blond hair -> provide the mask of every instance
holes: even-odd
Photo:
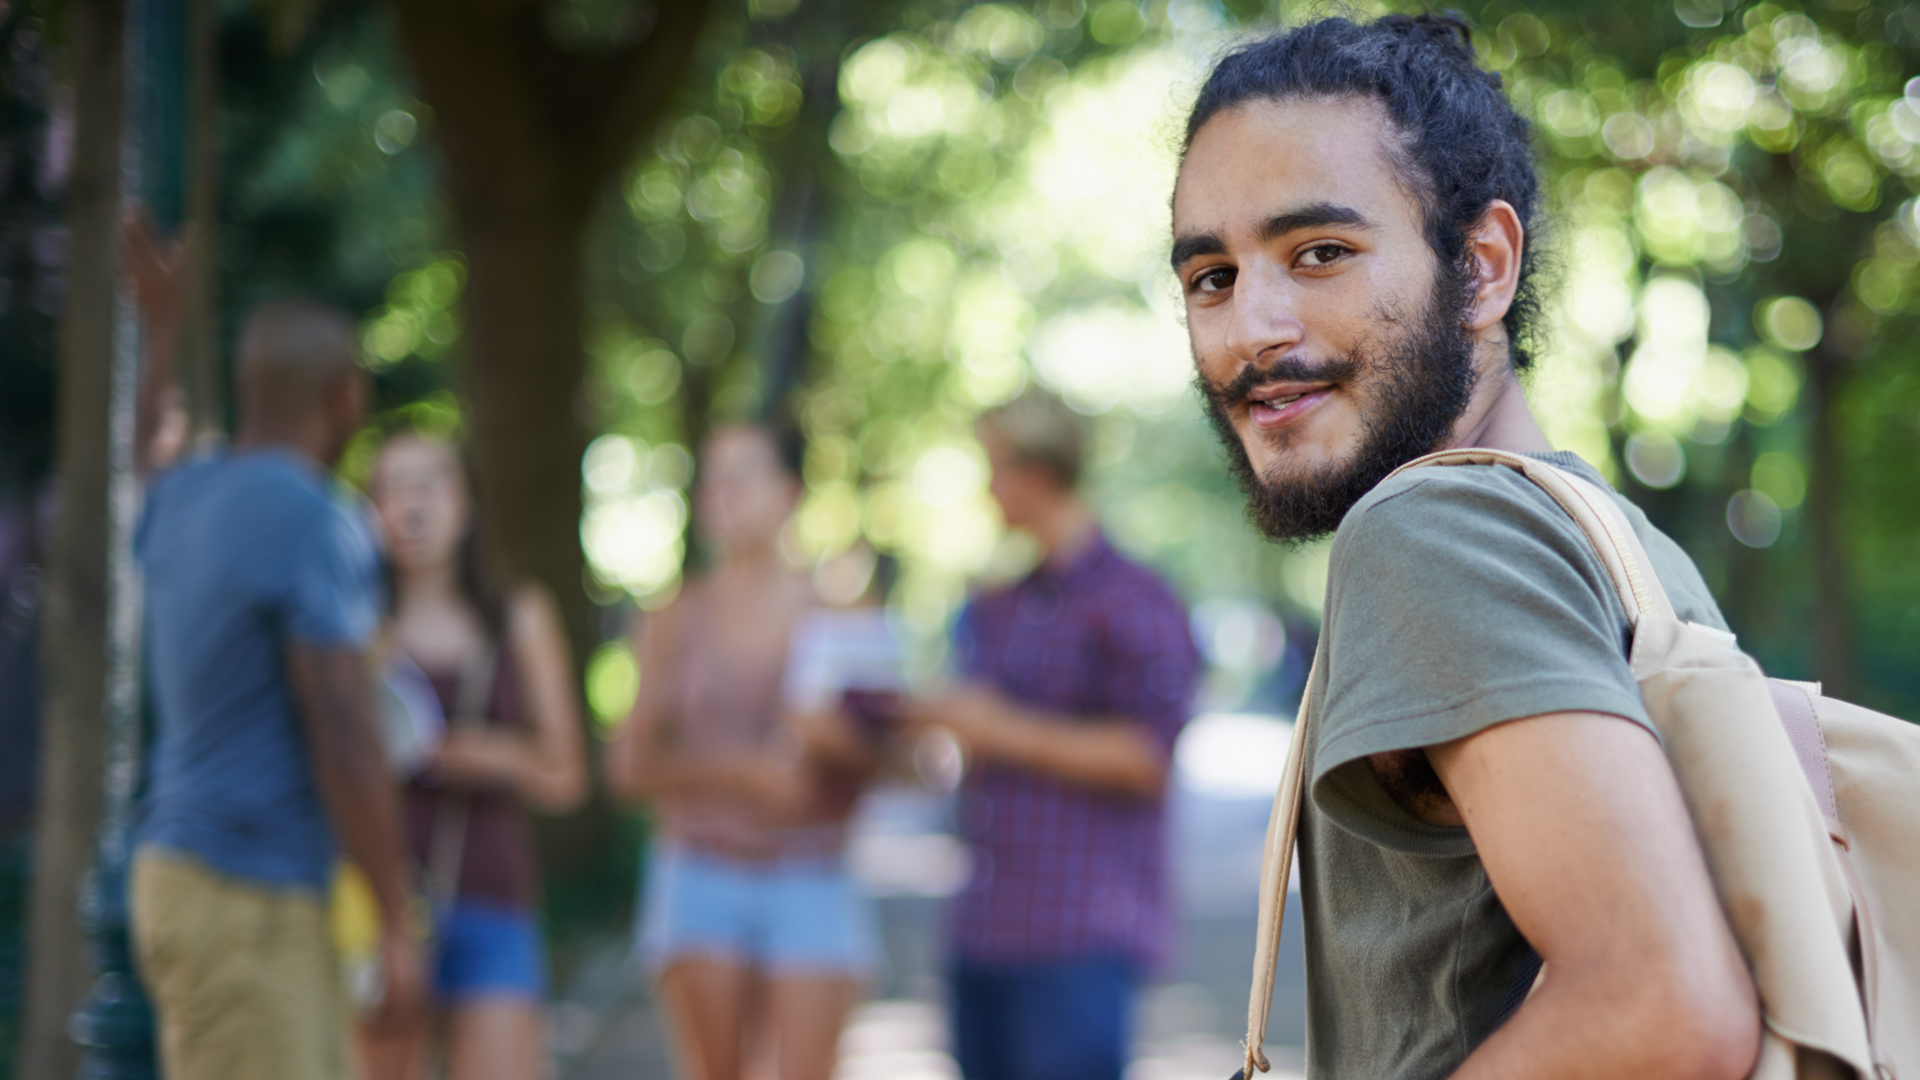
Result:
[[[1023,464],[1045,470],[1065,489],[1074,489],[1080,477],[1087,438],[1087,421],[1057,396],[1038,387],[1030,387],[1014,399],[981,414],[976,421],[976,430],[991,433],[1005,442],[1017,460]]]

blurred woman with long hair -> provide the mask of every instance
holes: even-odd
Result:
[[[873,756],[857,730],[835,714],[795,712],[784,698],[783,685],[796,626],[820,605],[808,576],[782,559],[777,540],[801,493],[799,442],[763,427],[734,426],[716,431],[701,450],[695,496],[695,524],[712,561],[709,573],[689,581],[672,604],[645,620],[638,635],[641,697],[605,755],[608,786],[616,797],[651,802],[659,823],[649,868],[639,949],[658,976],[684,1074],[691,1080],[738,1080],[750,1063],[770,1063],[780,1080],[829,1080],[839,1034],[878,952],[868,914],[844,865],[846,821]]]
[[[372,471],[370,493],[386,535],[389,554],[389,614],[375,652],[390,682],[411,678],[421,687],[439,728],[405,793],[409,845],[419,868],[418,881],[434,907],[432,933],[433,1013],[410,1031],[362,1030],[361,1047],[368,1080],[419,1080],[427,1075],[437,1042],[443,1048],[449,1080],[534,1080],[543,1076],[545,961],[537,924],[540,888],[529,810],[555,815],[574,808],[584,797],[587,779],[580,712],[569,652],[556,605],[543,587],[528,583],[499,591],[488,574],[470,484],[453,445],[416,432],[402,432],[384,442]]]

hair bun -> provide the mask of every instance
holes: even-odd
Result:
[[[1454,54],[1455,59],[1473,60],[1472,28],[1466,16],[1458,11],[1451,10],[1443,12],[1413,15],[1397,14],[1380,19],[1381,24],[1430,42]]]

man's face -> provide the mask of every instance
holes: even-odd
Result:
[[[1474,384],[1473,336],[1464,323],[1467,290],[1454,268],[1439,265],[1424,233],[1421,207],[1391,158],[1393,131],[1384,108],[1371,100],[1350,98],[1251,103],[1217,114],[1198,133],[1181,168],[1173,204],[1175,272],[1182,287],[1199,384],[1260,528],[1276,539],[1299,539],[1331,532],[1355,501],[1400,463],[1442,446],[1468,405]]]
[[[989,492],[1000,509],[1005,526],[1014,529],[1031,528],[1042,516],[1045,508],[1058,498],[1058,485],[1047,472],[1022,460],[1005,438],[991,428],[984,425],[976,429],[976,436],[989,462]]]

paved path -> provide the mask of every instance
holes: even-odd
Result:
[[[1126,1080],[1226,1080],[1239,1066],[1238,1034],[1243,1008],[1253,918],[1250,912],[1189,916],[1183,920],[1181,956],[1169,980],[1147,988],[1139,1003],[1137,1055]],[[947,1047],[944,1018],[938,1003],[937,902],[890,899],[879,904],[889,968],[876,981],[873,998],[858,1009],[844,1036],[837,1080],[959,1080]],[[610,943],[604,956],[577,979],[570,999],[554,1006],[552,1022],[558,1080],[673,1080],[668,1049],[654,1004],[637,972],[621,962],[616,944]],[[1297,928],[1291,927],[1283,942],[1284,963],[1277,984],[1269,1054],[1277,1069],[1268,1080],[1299,1080],[1303,982]]]
[[[959,1080],[959,1074],[946,1049],[946,1029],[938,1006],[927,1001],[887,999],[867,1002],[858,1009],[842,1038],[842,1057],[835,1080]],[[638,997],[612,1017],[591,1046],[565,1069],[560,1080],[669,1080],[672,1074],[657,1015],[648,1002]],[[1233,1039],[1208,1032],[1173,1032],[1142,1039],[1126,1080],[1225,1080],[1240,1066],[1240,1053]],[[1268,1049],[1276,1068],[1268,1080],[1300,1080],[1298,1050],[1275,1045]]]

